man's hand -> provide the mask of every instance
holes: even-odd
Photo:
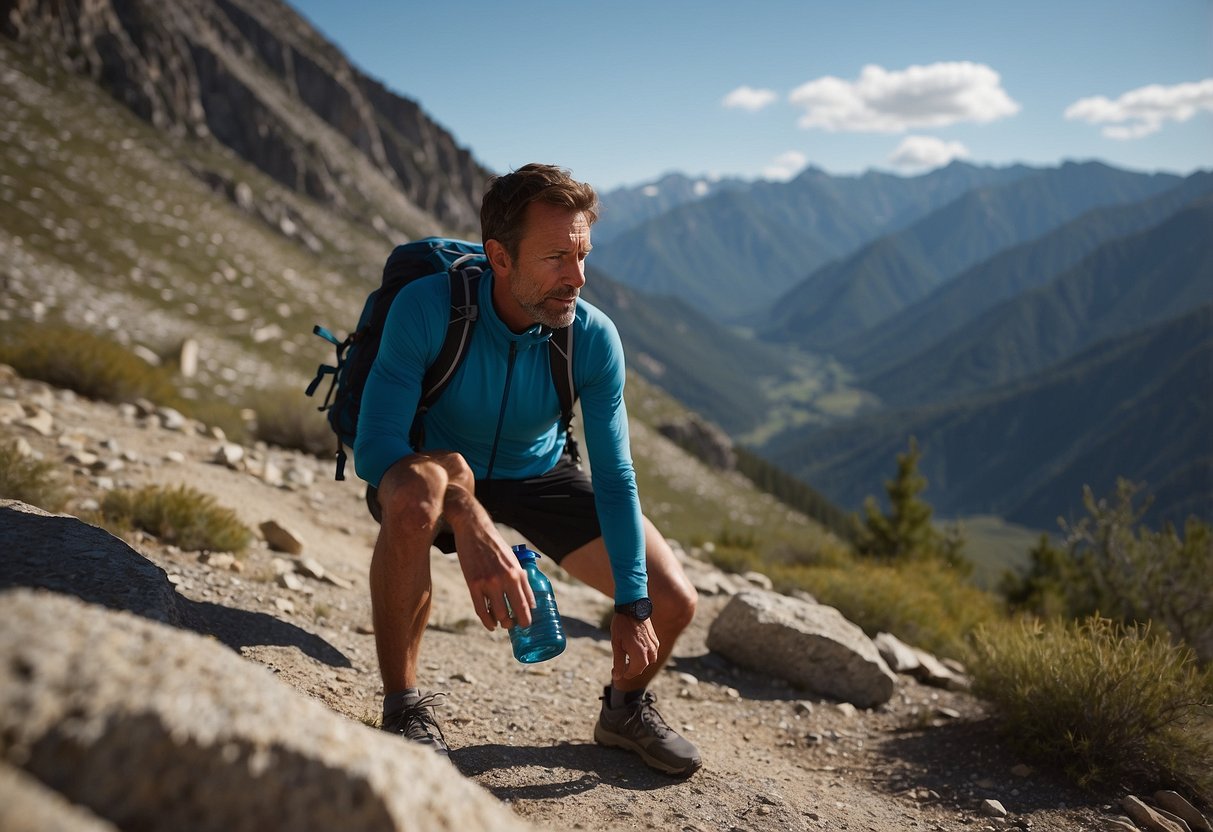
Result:
[[[531,610],[537,605],[526,574],[513,553],[490,523],[487,528],[471,529],[461,535],[456,531],[456,544],[459,561],[477,614],[487,630],[494,630],[498,623],[508,629],[515,624],[525,627],[531,625]],[[510,619],[506,598],[516,620]]]
[[[612,680],[622,680],[636,678],[657,660],[659,644],[650,620],[639,621],[626,614],[616,613],[613,618],[611,627],[612,643],[614,659],[612,673]]]

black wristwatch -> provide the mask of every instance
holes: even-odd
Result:
[[[626,604],[616,604],[615,609],[616,613],[621,613],[629,616],[638,621],[646,621],[652,616],[653,606],[651,601],[647,596]]]

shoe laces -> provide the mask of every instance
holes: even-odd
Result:
[[[658,739],[663,739],[673,731],[665,721],[656,708],[656,697],[653,693],[646,691],[642,697],[636,704],[636,713],[644,726],[648,728]]]
[[[431,741],[439,739],[445,746],[446,742],[441,728],[431,710],[444,704],[439,698],[448,696],[446,692],[434,692],[421,697],[407,705],[391,718],[395,723],[395,733],[401,733],[409,739],[417,741]]]

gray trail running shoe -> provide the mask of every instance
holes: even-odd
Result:
[[[441,729],[433,713],[433,709],[442,704],[437,698],[446,696],[446,693],[436,692],[409,700],[401,710],[385,716],[381,728],[387,732],[400,735],[411,741],[427,747],[445,757],[450,753]]]
[[[594,740],[601,745],[629,750],[639,755],[646,764],[655,769],[674,776],[688,776],[701,767],[701,757],[697,747],[679,735],[667,724],[655,707],[656,696],[648,691],[635,702],[617,709],[609,708],[609,687],[604,693],[600,716],[594,730]]]

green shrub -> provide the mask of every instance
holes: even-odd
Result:
[[[255,437],[275,446],[298,450],[323,458],[333,457],[336,447],[336,439],[324,415],[317,408],[318,400],[306,397],[301,390],[288,388],[262,392],[252,398],[248,405],[256,412]]]
[[[1096,499],[1089,488],[1083,492],[1088,516],[1073,524],[1062,524],[1068,536],[1063,547],[1056,547],[1043,536],[1031,553],[1031,566],[1024,576],[1005,575],[1001,588],[1013,606],[1044,617],[1084,618],[1097,613],[1127,624],[1151,622],[1154,628],[1194,648],[1203,661],[1213,660],[1213,548],[1209,527],[1195,517],[1190,517],[1181,536],[1169,523],[1158,533],[1139,523],[1149,504],[1134,505],[1140,487],[1120,479],[1114,500]]]
[[[13,499],[35,506],[52,513],[57,513],[65,507],[67,499],[65,491],[53,474],[54,466],[47,462],[26,458],[19,453],[15,442],[0,443],[0,498]]]
[[[1093,616],[1080,622],[1042,624],[1034,619],[978,630],[969,667],[975,679],[975,692],[995,705],[1011,740],[1024,753],[1061,768],[1079,784],[1139,788],[1187,788],[1208,802],[1213,796],[1213,671],[1200,669],[1191,650],[1150,633],[1148,626],[1132,627]]]
[[[147,486],[140,489],[109,492],[102,504],[102,514],[107,521],[119,528],[138,528],[183,549],[194,551],[204,550],[242,552],[252,539],[252,532],[241,523],[233,511],[218,505],[212,497],[185,486],[173,488]]]
[[[819,602],[837,608],[846,618],[859,626],[871,637],[882,631],[891,633],[906,643],[952,658],[963,658],[967,648],[967,638],[977,626],[999,620],[1005,616],[1004,606],[997,597],[976,587],[953,568],[935,561],[881,563],[861,559],[846,567],[794,569],[796,584],[813,595]],[[776,580],[777,587],[786,583],[782,576]]]
[[[47,325],[38,327],[15,327],[13,333],[0,341],[0,362],[9,364],[23,377],[41,380],[57,387],[70,389],[91,399],[122,403],[142,397],[160,404],[175,404],[178,394],[171,375],[166,369],[153,366],[118,344],[97,335],[63,326]]]

